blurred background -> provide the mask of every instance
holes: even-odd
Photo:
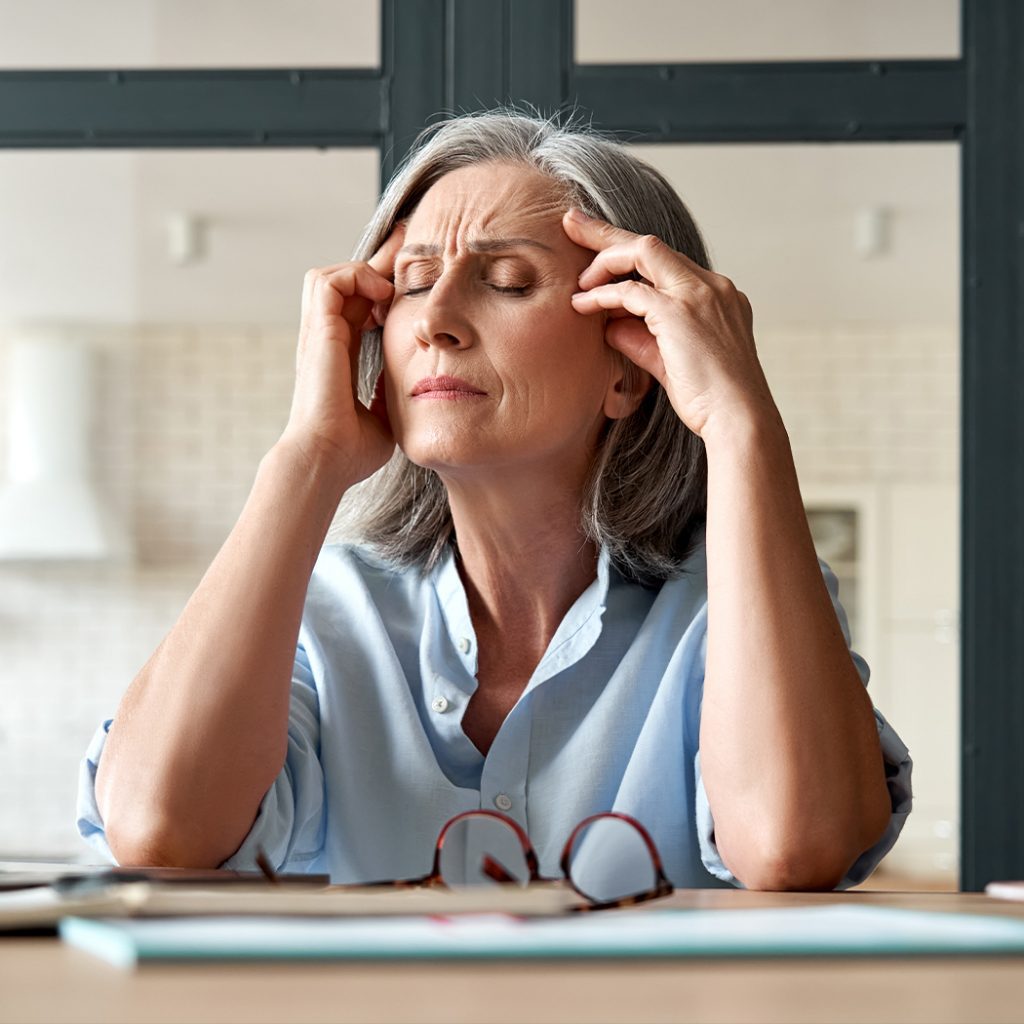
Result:
[[[380,153],[367,149],[0,150],[0,845],[0,858],[85,856],[73,819],[77,767],[91,734],[171,627],[243,506],[259,461],[284,427],[290,402],[302,278],[308,267],[347,260],[378,196]],[[818,552],[837,570],[856,645],[872,666],[871,696],[909,745],[915,761],[915,807],[899,843],[870,884],[956,889],[959,818],[959,151],[955,143],[645,145],[630,143],[669,177],[703,229],[716,267],[752,299],[758,348],[790,433]],[[0,0],[0,69],[378,66],[381,13],[377,0],[301,0],[297,2],[129,0]],[[576,60],[583,63],[956,57],[960,52],[957,0],[778,0],[769,7],[755,0],[632,0],[624,22],[620,0],[576,0]]]

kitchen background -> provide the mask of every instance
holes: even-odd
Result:
[[[0,812],[0,856],[82,856],[74,824],[75,773],[90,735],[169,629],[241,510],[260,458],[281,432],[289,409],[302,278],[306,268],[347,259],[376,198],[379,159],[376,149],[339,150],[0,151],[0,551]],[[956,887],[958,829],[959,151],[953,144],[637,146],[637,152],[667,173],[705,231],[714,263],[752,299],[759,350],[792,439],[819,550],[838,571],[859,648],[873,666],[871,694],[907,742],[915,759],[915,810],[884,870],[918,886]],[[380,13],[375,0],[175,3],[137,0],[0,2],[0,67],[376,66]],[[955,1],[860,3],[790,0],[772,5],[770,24],[754,0],[705,4],[635,0],[626,25],[612,0],[577,0],[577,59],[583,62],[949,56],[960,52]],[[82,465],[116,534],[106,556],[84,559],[82,498],[53,498],[34,514],[60,542],[48,558],[25,558],[13,539],[25,533],[4,520],[30,437],[43,438],[52,454],[88,442],[65,466]]]

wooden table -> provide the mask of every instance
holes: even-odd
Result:
[[[117,969],[51,938],[0,939],[0,1022],[179,1022],[434,1021],[438,1022],[659,1021],[901,1022],[1024,1022],[1024,957],[976,958],[960,957],[530,962],[464,962],[202,965],[148,965],[133,972]],[[977,894],[860,892],[841,894],[773,894],[712,890],[679,892],[657,905],[721,909],[817,905],[831,901],[916,909],[1024,916],[1024,905],[992,900]]]

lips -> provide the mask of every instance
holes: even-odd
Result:
[[[461,378],[449,375],[441,375],[422,379],[414,387],[411,392],[412,397],[424,396],[443,397],[476,396],[486,395],[486,392],[474,386]]]

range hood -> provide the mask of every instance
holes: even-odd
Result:
[[[7,410],[7,479],[0,484],[0,560],[122,559],[131,556],[128,538],[96,491],[89,454],[92,405],[92,351],[84,345],[59,336],[36,336],[13,339],[5,366]]]

